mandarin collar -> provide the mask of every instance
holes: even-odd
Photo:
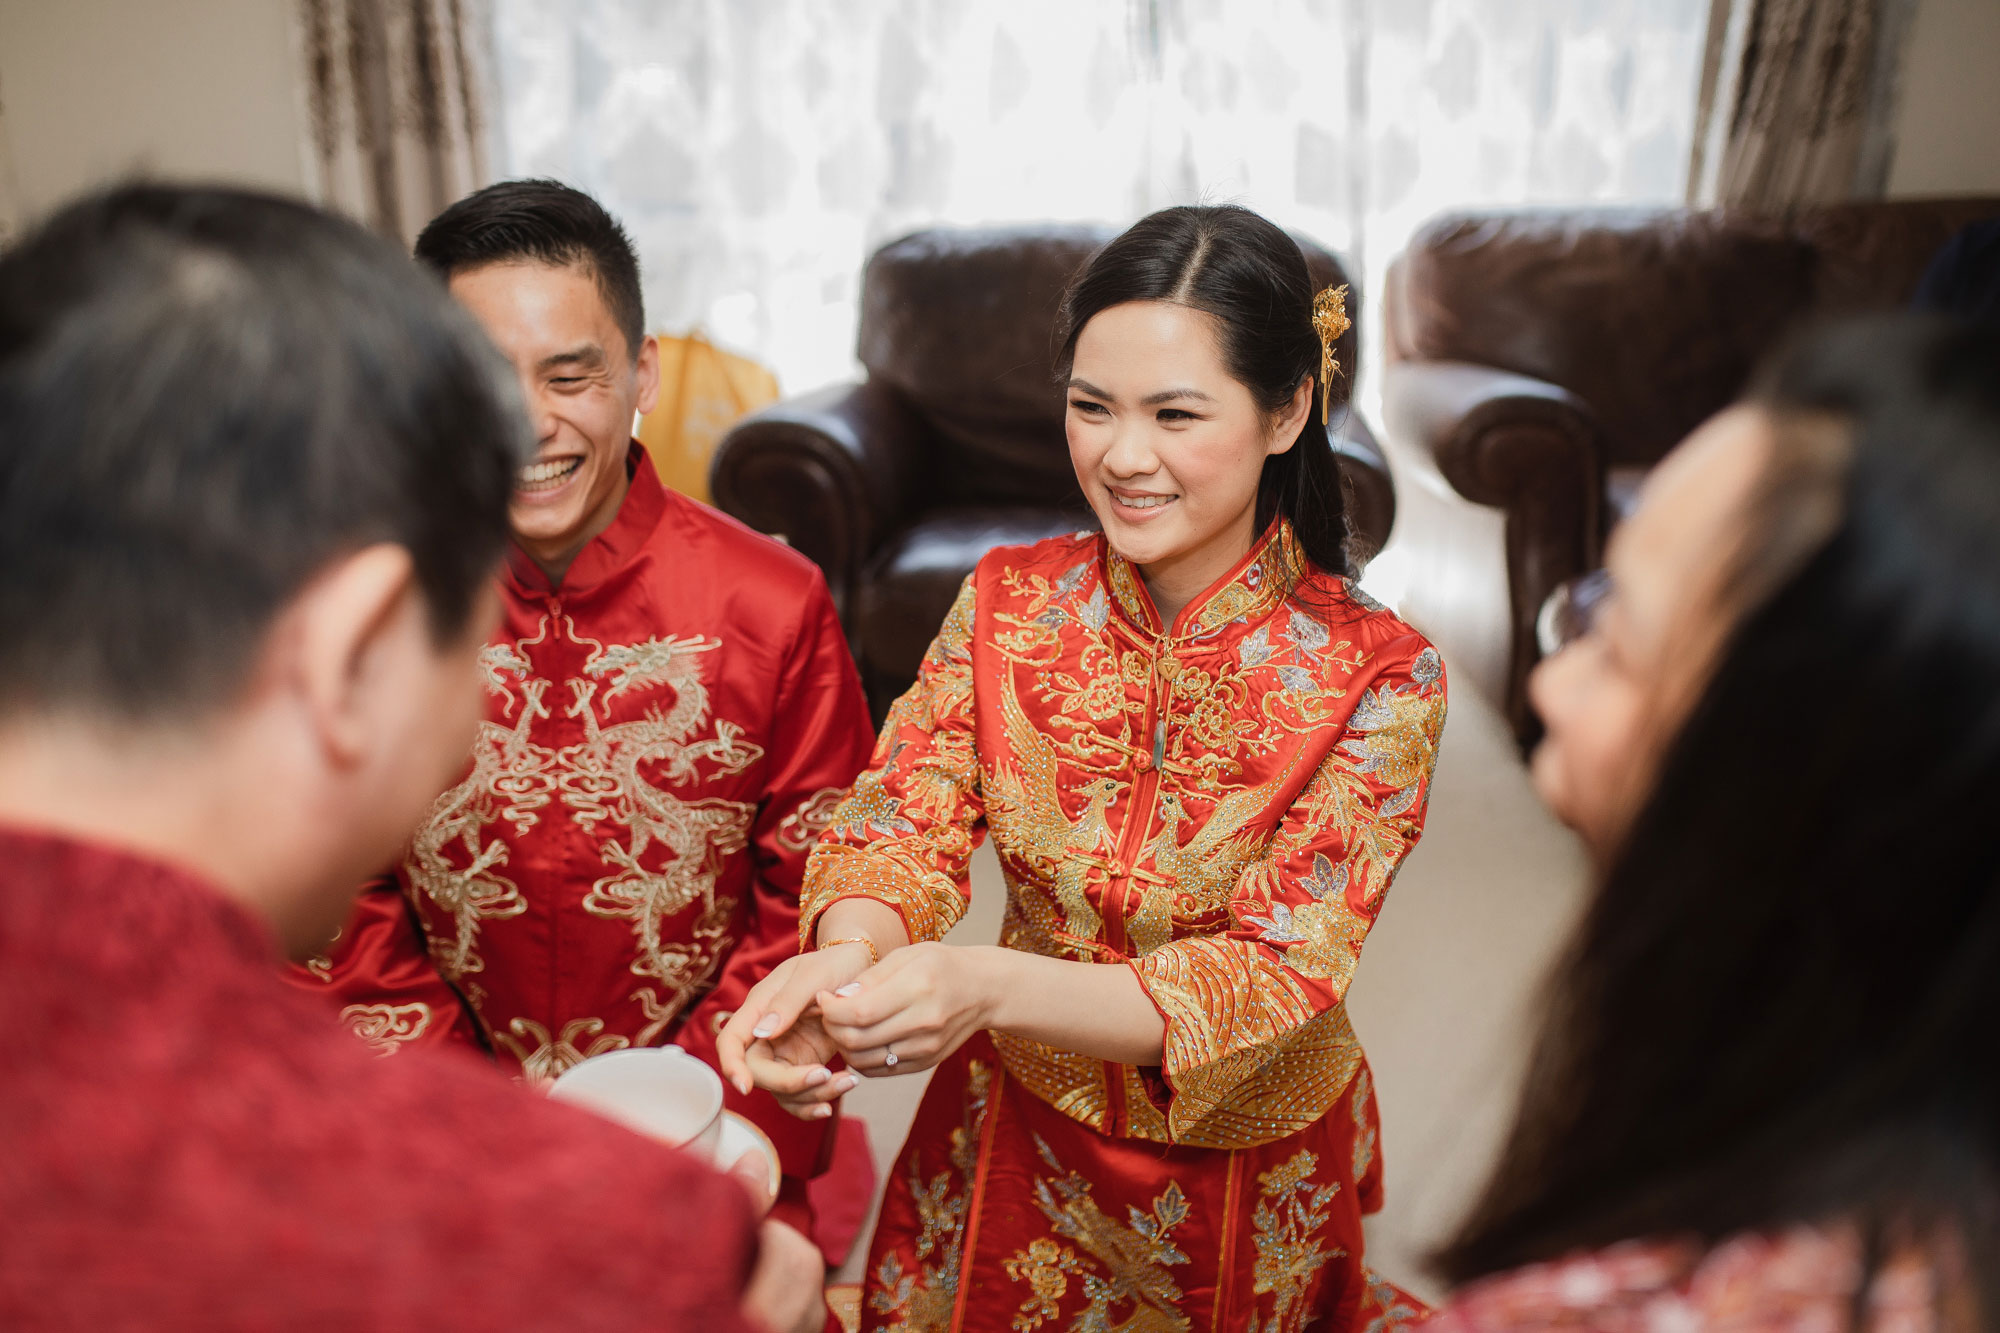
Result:
[[[1283,603],[1304,571],[1304,562],[1288,520],[1279,515],[1236,565],[1183,607],[1168,635],[1137,567],[1111,549],[1108,539],[1099,535],[1103,575],[1118,608],[1134,629],[1148,638],[1182,641],[1208,636],[1232,622],[1251,623]]]
[[[666,490],[641,443],[633,439],[628,445],[628,489],[611,524],[579,550],[559,585],[552,585],[544,571],[515,543],[508,544],[507,577],[518,594],[531,597],[571,596],[589,592],[628,565],[642,551],[666,509]]]

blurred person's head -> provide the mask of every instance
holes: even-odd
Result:
[[[1170,208],[1144,218],[1092,257],[1064,298],[1058,366],[1067,391],[1066,433],[1077,478],[1113,550],[1140,567],[1155,593],[1183,603],[1229,570],[1277,517],[1289,518],[1305,557],[1327,573],[1347,574],[1347,532],[1339,476],[1319,408],[1320,341],[1313,324],[1314,293],[1303,254],[1283,230],[1247,209],[1223,206]]]
[[[1457,1280],[1636,1237],[1715,1239],[1740,1231],[1835,1221],[1856,1224],[1871,1251],[1933,1239],[1966,1246],[1990,1306],[1994,1206],[2000,1203],[2000,1069],[1990,1055],[2000,1009],[2000,707],[2000,332],[1878,321],[1836,329],[1798,344],[1757,383],[1744,405],[1705,427],[1663,471],[1615,552],[1616,599],[1588,636],[1544,669],[1535,686],[1560,766],[1537,764],[1537,780],[1576,816],[1621,759],[1638,775],[1584,823],[1600,841],[1601,881],[1557,974],[1518,1119],[1491,1183],[1441,1264]]]
[[[506,499],[529,446],[506,367],[439,286],[383,241],[305,205],[232,190],[132,185],[81,200],[0,254],[0,748],[0,818],[93,837],[190,865],[265,914],[294,951],[321,946],[351,905],[353,885],[386,863],[462,760],[482,703],[475,651],[493,622],[491,575],[506,542]]]
[[[551,180],[521,180],[489,186],[449,206],[418,237],[415,255],[445,279],[453,296],[469,309],[515,368],[538,442],[536,456],[516,477],[509,515],[517,544],[557,582],[580,548],[611,525],[626,494],[628,450],[635,414],[651,411],[658,393],[658,346],[645,334],[639,267],[629,239],[620,225],[590,196]]]
[[[1603,571],[1590,577],[1589,631],[1543,661],[1529,677],[1529,696],[1546,730],[1532,758],[1532,777],[1545,804],[1580,835],[1599,867],[1616,852],[1652,785],[1662,758],[1704,685],[1737,619],[1825,539],[1837,517],[1847,431],[1837,420],[1750,402],[1722,412],[1699,428],[1652,472],[1639,510],[1612,534]]]

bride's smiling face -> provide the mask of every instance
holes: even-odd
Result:
[[[1141,567],[1156,585],[1162,579],[1198,590],[1222,575],[1246,553],[1255,538],[1256,501],[1264,460],[1291,448],[1310,410],[1310,378],[1276,414],[1263,411],[1247,386],[1232,376],[1224,363],[1214,318],[1204,312],[1166,301],[1136,301],[1108,307],[1091,318],[1077,337],[1067,396],[1066,431],[1073,468],[1113,550]]]

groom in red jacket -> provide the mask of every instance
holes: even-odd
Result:
[[[511,361],[528,400],[537,453],[516,477],[509,507],[513,541],[499,586],[503,620],[481,654],[487,708],[467,767],[433,805],[392,877],[377,884],[330,954],[307,969],[353,1027],[386,1055],[409,1043],[477,1042],[518,1077],[540,1082],[602,1051],[674,1042],[713,1065],[715,1036],[749,988],[796,950],[799,887],[806,855],[873,745],[855,667],[820,571],[790,549],[664,487],[630,430],[658,393],[657,347],[644,333],[638,266],[624,231],[591,197],[551,181],[495,184],[451,206],[424,230],[415,249]],[[729,1089],[729,1108],[752,1120],[776,1146],[786,1176],[777,1214],[805,1226],[804,1180],[822,1167],[829,1125],[797,1121],[762,1093],[744,1097]]]

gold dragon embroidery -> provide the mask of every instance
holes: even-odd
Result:
[[[407,879],[454,922],[448,939],[432,932],[429,945],[440,972],[453,983],[485,967],[476,947],[481,921],[519,916],[528,907],[515,882],[496,872],[509,859],[506,844],[497,839],[483,840],[486,828],[500,818],[511,822],[519,835],[531,828],[550,799],[556,755],[530,739],[534,722],[550,716],[543,701],[549,682],[527,677],[528,664],[520,645],[488,645],[479,658],[490,689],[520,710],[512,728],[482,720],[473,745],[471,769],[462,781],[436,798],[414,837],[404,866]],[[510,675],[521,684],[519,699],[512,694]],[[548,632],[546,616],[537,639]]]
[[[707,739],[695,734],[709,722],[710,699],[701,668],[706,655],[721,646],[717,638],[665,638],[597,649],[584,664],[584,678],[570,681],[573,698],[568,715],[583,721],[586,739],[562,752],[561,799],[586,833],[602,822],[624,827],[628,838],[605,841],[601,854],[616,872],[595,881],[582,906],[595,916],[632,921],[637,948],[630,971],[665,988],[642,987],[634,993],[649,1021],[638,1040],[644,1045],[665,1028],[713,975],[731,942],[726,929],[736,903],[714,893],[726,856],[744,850],[756,808],[748,803],[718,799],[684,800],[647,778],[654,766],[668,782],[694,779],[704,763],[715,777],[743,773],[762,757],[762,749],[744,740],[741,726],[719,719]],[[673,702],[664,709],[654,705],[639,719],[607,726],[598,714],[628,690],[670,688]],[[699,903],[690,941],[662,942],[662,923]]]
[[[736,902],[715,892],[727,856],[744,849],[756,812],[752,804],[721,799],[684,800],[662,785],[744,773],[763,757],[736,723],[712,717],[703,664],[720,639],[666,637],[610,647],[577,635],[569,618],[544,615],[532,637],[486,647],[480,659],[489,689],[504,702],[510,725],[482,722],[466,778],[439,797],[410,845],[405,875],[452,923],[449,932],[432,932],[431,949],[443,976],[456,983],[485,968],[477,945],[482,922],[522,915],[528,904],[518,885],[501,872],[509,858],[506,842],[486,836],[489,826],[503,819],[524,836],[557,798],[584,833],[603,825],[623,832],[602,842],[600,854],[611,872],[593,883],[582,905],[597,917],[631,921],[636,946],[631,971],[648,982],[633,993],[648,1022],[639,1039],[649,1042],[668,1026],[710,979],[733,942],[727,930]],[[556,750],[534,741],[536,724],[552,719],[551,680],[533,675],[528,650],[553,634],[592,649],[579,678],[571,679],[565,716],[582,723],[584,739]],[[573,1022],[557,1038],[531,1024],[495,1032],[495,1038],[539,1065],[563,1061]],[[630,692],[654,689],[670,693],[635,719],[612,723],[612,703]],[[664,922],[698,905],[689,941],[663,942]],[[810,797],[793,818],[816,818],[833,796],[825,791]],[[483,997],[477,985],[465,987],[476,1006]]]

